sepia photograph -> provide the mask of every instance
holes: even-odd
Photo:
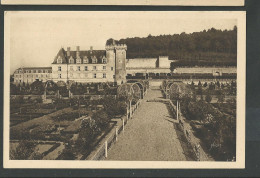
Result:
[[[245,49],[245,16],[245,12],[205,12],[119,11],[52,12],[6,11],[5,16],[4,97],[4,167],[9,168],[171,168],[243,168],[245,164],[245,70],[246,66]]]

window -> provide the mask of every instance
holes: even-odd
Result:
[[[29,73],[28,69],[27,71],[26,69],[26,73]]]
[[[83,58],[83,62],[84,64],[89,63],[89,61],[87,57],[86,56]]]
[[[61,71],[61,66],[58,66],[58,71]]]
[[[69,63],[73,64],[74,62],[74,58],[73,60],[72,55],[69,60]]]
[[[113,67],[111,67],[111,71],[113,71]]]
[[[43,73],[45,73],[45,70],[43,70]]]
[[[106,70],[106,66],[103,66],[103,70]]]
[[[70,71],[73,71],[73,66],[70,66]]]
[[[115,79],[115,75],[113,75],[113,79]]]
[[[107,63],[107,59],[105,57],[103,60],[103,63]]]
[[[106,73],[103,73],[103,78],[106,78]]]
[[[95,57],[93,58],[92,59],[92,63],[97,63],[97,59]]]
[[[88,66],[85,66],[85,71],[88,71]]]
[[[96,66],[93,66],[93,70],[96,70]]]
[[[81,64],[81,58],[77,58],[76,62],[77,64]]]
[[[93,78],[96,78],[97,77],[95,72],[93,75]]]
[[[80,71],[80,66],[77,66],[77,71]]]
[[[58,78],[61,78],[61,74],[58,74]]]

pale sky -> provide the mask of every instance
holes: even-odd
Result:
[[[118,40],[122,38],[135,37],[146,37],[150,34],[154,36],[166,34],[179,34],[183,32],[189,33],[196,32],[211,28],[222,29],[233,29],[234,25],[238,25],[235,16],[220,16],[221,12],[217,13],[203,12],[199,13],[181,12],[136,12],[115,12],[101,12],[90,11],[86,12],[11,12],[10,25],[10,53],[11,75],[18,67],[29,67],[50,66],[55,56],[62,46],[66,50],[69,45],[71,50],[75,50],[76,46],[80,46],[80,50],[87,50],[92,46],[96,49],[105,49],[105,44],[107,39],[112,38]]]

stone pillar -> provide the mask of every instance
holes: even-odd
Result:
[[[118,140],[118,128],[116,127],[115,131],[116,141]]]

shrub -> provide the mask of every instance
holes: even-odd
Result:
[[[107,127],[108,124],[111,119],[109,118],[108,114],[104,111],[101,111],[94,113],[92,117],[92,119],[93,119],[95,120],[97,125],[101,128],[104,129],[106,127]]]
[[[206,96],[205,101],[206,99],[206,102],[210,103],[212,99],[212,96],[208,93]]]
[[[14,150],[10,150],[10,159],[13,160],[25,160],[29,159],[29,158],[34,151],[36,145],[34,143],[24,140],[22,140],[18,145],[16,149]]]

